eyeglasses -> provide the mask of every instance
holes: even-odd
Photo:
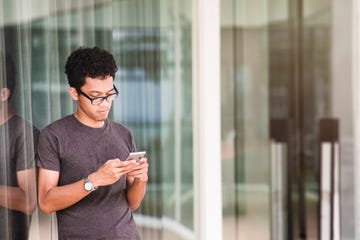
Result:
[[[115,93],[113,93],[103,97],[97,97],[93,98],[89,96],[80,89],[77,89],[79,93],[86,97],[87,98],[91,101],[91,104],[96,105],[100,105],[105,99],[108,102],[112,102],[117,97],[119,92],[118,91],[114,84],[113,88],[114,86]]]

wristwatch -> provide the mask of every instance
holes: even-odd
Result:
[[[89,177],[85,177],[84,180],[84,188],[87,192],[91,192],[95,190],[96,190],[96,189],[93,184],[88,178]]]

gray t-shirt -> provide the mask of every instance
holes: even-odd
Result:
[[[136,149],[133,136],[127,128],[120,124],[107,120],[102,128],[91,128],[80,123],[72,114],[54,122],[43,129],[40,134],[38,152],[38,165],[39,167],[60,172],[58,185],[61,186],[73,183],[96,171],[100,166],[110,159],[118,158],[124,160],[128,154]],[[126,179],[124,175],[121,179],[112,185],[100,187],[77,203],[63,210],[57,212],[59,236],[59,240],[70,239],[127,239],[125,240],[139,239],[132,213],[127,201],[126,194]]]
[[[18,187],[17,173],[22,170],[35,169],[35,152],[39,131],[28,122],[19,116],[14,114],[8,121],[3,124],[0,124],[0,185]],[[29,228],[30,226],[31,216],[19,211],[8,209],[2,206],[0,208],[0,239],[23,240],[28,239]]]

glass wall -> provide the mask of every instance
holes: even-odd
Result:
[[[222,127],[223,217],[224,239],[354,239],[354,205],[353,170],[354,163],[353,152],[352,85],[350,72],[351,52],[351,2],[323,0],[310,1],[276,0],[266,1],[228,0],[221,2],[222,21],[221,25]]]
[[[224,239],[270,239],[269,176],[269,164],[270,160],[269,151],[268,124],[269,114],[268,97],[269,81],[268,54],[269,50],[268,41],[269,35],[267,25],[269,4],[265,1],[222,1],[221,51],[222,55],[221,62],[222,90],[222,146],[223,199]]]
[[[140,208],[135,213],[136,222],[142,239],[193,239],[193,181],[192,138],[191,19],[191,1],[177,1],[145,0],[59,1],[36,0],[28,1],[1,1],[0,38],[1,51],[7,52],[14,60],[17,71],[17,82],[12,104],[16,113],[40,130],[51,122],[75,111],[74,104],[67,92],[68,85],[64,71],[64,64],[70,52],[81,46],[98,46],[106,49],[113,53],[119,66],[115,81],[120,93],[119,97],[114,103],[110,118],[129,127],[135,135],[138,150],[146,150],[149,161],[149,181],[146,196]],[[57,239],[56,217],[46,216],[36,210],[32,215],[30,233],[30,239]],[[1,177],[10,176],[11,172],[4,170]],[[31,139],[26,144],[34,144]],[[1,140],[6,135],[1,134]]]

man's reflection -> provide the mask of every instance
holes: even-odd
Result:
[[[0,240],[28,239],[31,216],[36,207],[36,185],[35,154],[38,132],[32,125],[12,111],[10,104],[10,100],[13,96],[16,75],[15,66],[13,62],[9,56],[0,52]]]

